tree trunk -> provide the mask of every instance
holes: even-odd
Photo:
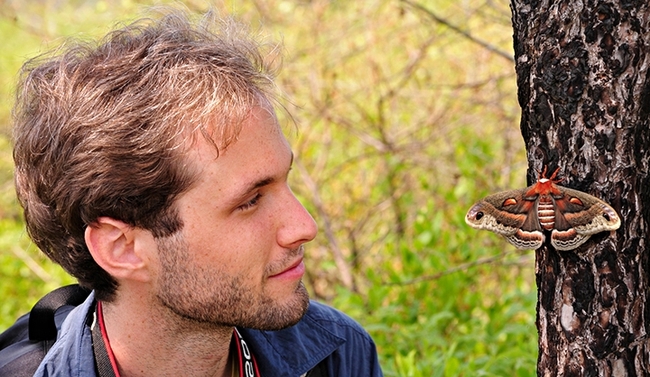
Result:
[[[621,216],[622,224],[619,231],[592,236],[589,242],[574,250],[558,252],[549,245],[536,250],[536,275],[538,290],[537,321],[539,340],[538,376],[650,376],[650,344],[647,337],[650,326],[650,291],[648,286],[650,269],[650,240],[646,232],[650,223],[650,129],[649,125],[650,107],[650,7],[647,1],[624,0],[620,1],[566,0],[556,1],[512,0],[515,54],[519,102],[522,108],[521,131],[526,144],[529,164],[529,183],[536,180],[538,172],[547,164],[550,171],[559,166],[564,180],[562,185],[592,194],[611,204]]]

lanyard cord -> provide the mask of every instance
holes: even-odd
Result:
[[[235,355],[233,362],[237,362],[237,366],[239,371],[239,377],[259,377],[260,375],[256,360],[247,344],[242,337],[238,330],[234,328],[232,341],[231,342],[231,354],[234,353]]]
[[[103,316],[101,308],[101,303],[98,300],[94,314],[94,320],[91,326],[92,339],[93,349],[97,371],[99,377],[120,377],[117,367],[104,326]],[[231,354],[233,361],[236,365],[239,372],[239,377],[260,377],[259,369],[256,360],[247,344],[242,337],[238,330],[234,327],[233,336],[231,342]]]
[[[103,316],[101,308],[101,303],[99,300],[96,305],[96,309],[94,314],[95,318],[91,329],[92,335],[93,350],[95,357],[96,366],[99,377],[119,377],[119,372],[108,341],[108,338],[104,336],[105,332],[104,325]]]

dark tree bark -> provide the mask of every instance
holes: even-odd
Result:
[[[519,102],[522,108],[521,131],[527,147],[530,183],[537,179],[537,172],[547,165],[550,171],[559,166],[564,179],[562,185],[587,192],[610,203],[621,215],[622,225],[618,231],[594,236],[585,244],[575,250],[560,252],[546,245],[536,251],[536,276],[538,288],[537,323],[539,340],[538,376],[650,376],[650,322],[649,278],[650,268],[650,239],[647,234],[650,223],[650,75],[650,6],[647,0],[598,1],[594,0],[512,0],[515,54]]]

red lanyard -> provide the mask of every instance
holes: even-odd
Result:
[[[101,377],[120,377],[119,371],[117,365],[114,355],[112,351],[105,327],[101,302],[97,301],[96,309],[95,312],[96,318],[91,330],[92,336],[93,350],[95,357],[95,362],[98,374]]]
[[[238,330],[234,328],[232,341],[231,342],[231,353],[233,352],[233,348],[235,348],[236,354],[235,362],[238,362],[239,377],[259,377],[260,373],[255,359],[250,349],[242,337]]]
[[[95,355],[95,360],[99,377],[120,377],[115,358],[111,348],[105,327],[102,310],[101,302],[98,300],[96,308],[97,319],[92,329],[93,350]],[[260,377],[259,369],[256,360],[247,344],[242,337],[238,330],[234,328],[230,352],[235,356],[233,362],[237,363],[240,377]]]

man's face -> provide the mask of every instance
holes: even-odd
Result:
[[[238,326],[270,330],[283,328],[296,323],[302,317],[308,305],[308,295],[301,279],[304,272],[302,245],[315,237],[317,230],[314,220],[296,198],[288,186],[287,178],[292,162],[292,153],[270,107],[255,107],[243,127],[237,140],[217,156],[215,148],[200,137],[189,153],[188,159],[193,167],[198,169],[198,180],[192,188],[177,199],[176,204],[183,227],[176,235],[155,240],[159,250],[160,268],[156,294],[161,303],[176,314],[188,319],[219,325]]]

